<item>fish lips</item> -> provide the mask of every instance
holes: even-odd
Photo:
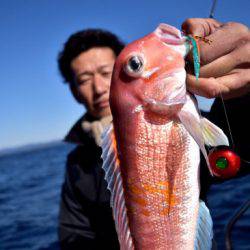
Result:
[[[172,116],[177,114],[186,102],[186,97],[185,95],[182,99],[173,101],[169,100],[157,101],[153,99],[146,99],[145,102],[144,109],[145,107],[147,111],[148,110],[154,113],[156,113],[160,115]]]
[[[158,114],[171,115],[178,112],[182,106],[186,103],[187,99],[187,95],[185,81],[185,71],[181,70],[183,71],[178,71],[162,76],[155,81],[154,87],[154,91],[146,92],[144,96],[145,107],[150,110]],[[166,93],[162,95],[161,94],[157,96],[156,92],[161,93]]]

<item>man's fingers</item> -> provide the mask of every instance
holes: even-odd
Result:
[[[216,97],[220,95],[220,92],[224,92],[223,93],[230,91],[229,90],[226,86],[222,85],[219,85],[217,79],[212,77],[210,78],[198,78],[200,79],[196,80],[195,76],[191,75],[192,74],[187,74],[187,86],[188,90],[194,94],[208,98],[212,98]]]
[[[221,93],[225,99],[230,98],[237,97],[249,92],[250,78],[250,33],[248,27],[242,24],[230,22],[225,24],[221,24],[215,20],[207,19],[188,19],[183,24],[183,29],[188,33],[204,37],[212,42],[207,44],[205,40],[199,41],[201,61],[200,78],[196,82],[195,76],[188,74],[187,77],[187,86],[190,91],[196,94],[209,98],[218,97]],[[190,61],[189,56],[188,59]]]
[[[218,58],[215,60],[201,67],[200,72],[200,76],[203,77],[219,77],[225,75],[229,72],[230,72],[237,67],[239,67],[242,65],[248,65],[248,68],[250,68],[250,42],[248,42],[237,48],[235,50],[228,54]]]
[[[199,78],[197,82],[196,78],[192,75],[187,73],[187,86],[188,90],[195,94],[209,98],[214,98],[222,95],[224,99],[228,99],[238,97],[250,92],[250,69],[238,69],[225,76],[220,77],[216,78]]]
[[[222,93],[224,99],[229,99],[239,97],[250,92],[250,70],[249,68],[247,69],[239,69],[235,70],[232,73],[225,76],[220,77],[216,79],[219,85],[227,87],[229,91],[223,92]]]
[[[205,37],[213,33],[216,29],[217,28],[222,24],[214,19],[208,18],[188,18],[182,25],[182,29],[186,34],[190,34],[198,36]]]
[[[249,33],[249,29],[244,25],[239,23],[234,23],[230,22],[232,23],[227,23],[219,27],[212,33],[208,36],[205,37],[211,41],[210,45],[208,43],[201,41],[199,44],[200,48],[201,64],[207,64],[216,59],[229,53],[235,49],[236,47],[241,46],[242,43],[247,43],[245,42],[250,41]]]

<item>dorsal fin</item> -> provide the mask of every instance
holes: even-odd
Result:
[[[105,179],[108,184],[108,188],[111,193],[111,197],[110,204],[113,210],[113,215],[120,244],[121,250],[130,250],[134,249],[134,247],[129,226],[126,206],[125,205],[125,201],[123,185],[119,161],[117,153],[116,143],[112,124],[104,133],[103,136],[102,150],[103,168],[105,172]]]

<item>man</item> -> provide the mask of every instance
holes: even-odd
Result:
[[[101,167],[102,161],[100,157],[101,153],[100,144],[102,131],[111,121],[111,115],[109,105],[109,90],[113,66],[116,58],[124,45],[116,36],[109,32],[98,29],[90,29],[73,34],[66,43],[63,50],[59,56],[59,68],[66,82],[68,82],[73,95],[78,102],[86,107],[87,112],[73,127],[65,138],[66,142],[72,142],[78,145],[68,156],[65,182],[63,186],[60,211],[59,224],[59,237],[62,249],[119,249],[119,246],[113,220],[109,201],[110,197]]]
[[[77,148],[68,156],[66,177],[62,192],[59,235],[62,249],[119,249],[109,202],[110,195],[106,188],[106,183],[103,178],[103,172],[101,168],[102,162],[100,158],[101,149],[96,145],[100,145],[100,135],[104,128],[111,120],[108,103],[109,87],[113,63],[123,45],[116,37],[109,33],[98,30],[88,30],[74,34],[70,37],[59,57],[59,67],[64,78],[69,84],[72,93],[78,102],[85,105],[87,110],[86,115],[77,122],[66,137],[66,141],[77,143]],[[191,73],[187,77],[188,88],[195,93],[212,98],[218,96],[220,91],[224,94],[231,94],[237,89],[244,89],[243,94],[246,92],[245,88],[249,80],[244,76],[248,74],[229,74],[233,70],[240,65],[225,63],[224,68],[212,63],[236,50],[232,57],[237,53],[242,56],[242,51],[235,49],[241,46],[247,32],[243,27],[238,31],[239,25],[230,33],[230,37],[237,37],[223,41],[227,46],[221,47],[218,51],[216,44],[229,35],[228,31],[223,24],[211,19],[189,19],[183,24],[183,28],[188,33],[207,37],[212,36],[213,45],[201,44],[201,56],[202,61],[201,76],[198,85]],[[228,88],[221,89],[221,78],[226,76],[231,80],[232,91]],[[213,79],[215,69],[218,77]],[[209,58],[212,49],[213,59]],[[241,85],[237,86],[238,80],[241,80]],[[250,59],[245,59],[247,63]]]

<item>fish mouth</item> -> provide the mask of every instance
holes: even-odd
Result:
[[[153,99],[147,99],[146,98],[144,107],[154,113],[158,113],[156,114],[171,116],[177,114],[186,102],[186,97],[184,97],[183,100],[176,101],[170,102],[172,101],[157,101]]]
[[[156,113],[168,115],[177,112],[186,102],[187,94],[186,86],[185,82],[186,74],[185,70],[181,69],[182,70],[175,70],[174,72],[163,74],[155,80],[153,84],[151,89],[148,88],[144,93],[144,106],[148,109]]]

